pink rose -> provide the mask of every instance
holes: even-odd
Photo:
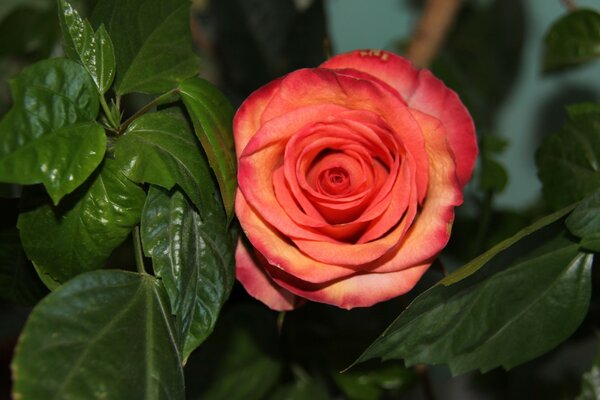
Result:
[[[236,253],[236,276],[250,294],[275,310],[291,310],[305,299],[346,308],[365,307],[404,294],[413,287],[448,241],[454,217],[454,208],[462,203],[462,188],[470,179],[477,154],[477,144],[472,119],[456,94],[427,70],[417,70],[406,60],[392,53],[378,50],[361,50],[335,56],[317,68],[298,70],[268,84],[251,94],[237,111],[234,121],[239,187],[236,198],[236,212],[249,243],[240,240]]]

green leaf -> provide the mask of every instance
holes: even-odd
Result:
[[[249,305],[238,305],[228,309],[219,320],[214,333],[206,342],[191,355],[186,368],[188,399],[234,400],[264,399],[279,380],[283,370],[281,359],[280,339],[276,327],[276,313],[259,306]]]
[[[113,250],[127,238],[133,226],[139,222],[145,198],[144,191],[121,174],[113,161],[107,159],[102,167],[87,184],[68,197],[57,207],[45,204],[19,215],[18,226],[22,243],[27,255],[33,262],[41,278],[48,287],[52,289],[81,273],[92,270],[102,268]]]
[[[591,102],[584,102],[582,103],[578,103],[566,106],[566,110],[570,119],[576,119],[580,117],[592,114],[596,114],[596,115],[600,114],[600,104]]]
[[[181,83],[180,90],[182,99],[192,119],[195,131],[208,157],[209,163],[215,173],[220,188],[221,194],[229,220],[233,218],[234,201],[237,184],[236,175],[236,162],[232,128],[232,123],[234,111],[226,97],[213,85],[208,81],[198,78],[191,78]]]
[[[390,397],[389,392],[395,393],[397,398],[401,398],[401,392],[405,391],[412,386],[416,379],[416,375],[413,369],[404,367],[401,362],[388,362],[377,365],[369,365],[369,368],[362,368],[358,366],[342,373],[336,372],[332,373],[333,379],[349,400],[376,400]],[[384,392],[389,395],[384,397]]]
[[[115,74],[115,58],[113,45],[111,39],[103,25],[94,33],[92,26],[87,20],[82,19],[77,11],[65,0],[58,0],[59,14],[59,21],[63,35],[64,45],[64,50],[68,57],[76,61],[80,61],[95,82],[98,92],[102,95],[109,89]]]
[[[357,362],[379,357],[385,360],[402,358],[408,366],[421,363],[434,364],[448,364],[453,373],[457,374],[478,368],[483,372],[499,366],[509,369],[549,351],[568,337],[577,327],[586,315],[591,295],[591,267],[594,255],[578,252],[579,245],[563,239],[551,243],[544,251],[533,252],[525,259],[500,272],[478,282],[474,280],[464,281],[448,287],[436,286],[420,295],[360,357]]]
[[[127,1],[117,0],[105,0],[98,2],[92,16],[92,21],[96,26],[105,25],[113,41],[116,59],[116,71],[115,86],[117,94],[121,95],[132,92],[153,93],[162,93],[176,87],[180,81],[197,73],[198,61],[192,50],[192,43],[189,25],[189,14],[190,4],[188,0],[131,0]]]
[[[0,122],[0,181],[23,184],[43,183],[55,204],[65,195],[77,188],[93,171],[102,160],[105,150],[105,135],[101,127],[94,123],[98,110],[98,96],[91,78],[79,64],[65,59],[53,59],[40,62],[28,68],[11,81],[11,89],[13,96],[13,107]]]
[[[146,114],[133,122],[122,137],[118,139],[115,145],[115,159],[120,163],[123,173],[131,180],[138,183],[149,183],[170,189],[176,184],[180,186],[201,213],[206,209],[214,208],[215,198],[213,179],[204,154],[196,138],[181,115],[165,112],[156,112]]]
[[[141,231],[143,244],[146,255],[152,258],[156,276],[162,279],[170,299],[173,312],[177,317],[177,325],[182,337],[182,353],[185,360],[193,350],[201,344],[212,331],[217,320],[221,308],[228,297],[235,279],[234,254],[235,240],[226,228],[225,216],[220,205],[215,200],[211,207],[203,210],[202,216],[193,208],[184,195],[176,191],[171,194],[151,186],[142,216]],[[210,191],[210,187],[204,189]]]
[[[552,25],[546,35],[543,62],[545,70],[552,70],[564,67],[581,64],[600,56],[600,14],[594,10],[588,9],[578,9],[561,18]]]
[[[56,129],[0,157],[0,179],[7,182],[27,184],[43,183],[55,204],[59,202],[62,197],[76,189],[93,172],[103,159],[106,146],[106,138],[103,128],[94,122],[80,123]],[[6,124],[0,124],[0,132],[4,128]]]
[[[585,248],[593,251],[600,252],[600,189],[584,199],[574,210],[565,221],[567,227],[572,234],[582,238],[581,245]]]
[[[545,139],[536,156],[539,177],[542,182],[544,198],[553,208],[557,209],[580,200],[600,187],[600,113],[586,113],[570,121],[557,133]]]
[[[445,277],[438,283],[447,286],[454,284],[472,275],[485,265],[494,257],[501,252],[507,249],[525,237],[555,222],[569,213],[575,207],[575,203],[540,219],[528,226],[522,229],[512,236],[504,240]]]
[[[317,380],[304,378],[304,380],[299,380],[295,383],[286,385],[279,388],[267,399],[269,400],[327,400],[334,399],[329,394],[325,385]]]
[[[482,157],[482,162],[480,180],[480,188],[483,190],[490,190],[499,193],[503,191],[508,182],[508,175],[504,166],[492,158],[488,157]]]
[[[150,276],[114,270],[110,271],[95,271],[79,276],[45,298],[32,312],[21,335],[12,365],[14,379],[13,398],[35,399],[184,399],[183,373],[167,299],[160,281]]]
[[[0,297],[4,299],[18,304],[27,305],[33,305],[39,301],[47,292],[44,286],[37,276],[33,267],[28,261],[24,253],[19,240],[18,231],[15,229],[2,229],[0,232]]]

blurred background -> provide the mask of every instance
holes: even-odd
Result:
[[[452,242],[442,260],[451,267],[464,262],[541,214],[540,184],[536,176],[535,152],[542,138],[558,130],[566,119],[565,104],[600,100],[600,63],[591,63],[565,72],[543,73],[541,62],[544,35],[552,23],[567,12],[571,3],[558,0],[469,0],[462,5],[429,67],[463,98],[475,120],[481,144],[481,159],[473,182],[469,186],[465,205],[459,212]],[[446,367],[429,368],[427,374],[418,369],[406,369],[398,362],[357,369],[341,377],[337,372],[345,367],[378,335],[410,300],[409,296],[366,310],[347,312],[312,304],[287,316],[281,332],[275,331],[276,316],[251,301],[237,288],[215,333],[186,366],[189,397],[213,399],[245,398],[227,391],[244,381],[247,388],[267,386],[276,377],[317,382],[335,388],[336,398],[365,399],[392,398],[427,399],[571,399],[578,393],[581,374],[589,369],[597,351],[594,330],[597,309],[571,339],[551,353],[509,372],[496,370],[484,375],[472,373],[453,379]],[[405,0],[193,0],[191,25],[196,48],[202,59],[201,74],[220,86],[236,107],[248,94],[267,82],[294,69],[317,66],[330,55],[358,48],[379,48],[405,53],[421,17],[424,1]],[[0,0],[0,117],[10,106],[9,79],[26,66],[40,59],[62,55],[55,0]],[[12,350],[30,308],[46,291],[41,287],[18,288],[19,278],[1,272],[7,261],[0,259],[0,279],[14,279],[19,305],[15,305],[15,294],[0,293],[0,399],[9,397],[10,377],[8,366]],[[18,209],[18,186],[0,186],[0,228],[14,228]],[[85,16],[97,0],[72,1]],[[420,285],[416,293],[441,278],[433,270]],[[600,7],[598,1],[575,0],[577,7]],[[146,99],[134,96],[126,100],[131,111]],[[2,243],[3,247],[19,252],[18,243]],[[244,355],[233,362],[225,356],[231,352]],[[322,365],[310,364],[318,359]]]

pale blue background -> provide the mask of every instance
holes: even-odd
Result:
[[[513,91],[500,111],[495,129],[497,134],[510,139],[510,145],[501,158],[510,175],[509,187],[497,198],[497,205],[505,208],[522,207],[534,202],[540,195],[540,184],[536,175],[534,153],[541,134],[557,130],[566,117],[563,106],[571,102],[600,100],[600,61],[557,75],[542,75],[540,66],[541,50],[544,35],[551,23],[567,11],[559,0],[523,0],[526,22],[526,35],[523,46],[522,64]],[[329,18],[329,30],[335,53],[359,48],[382,48],[393,50],[395,42],[409,37],[418,17],[406,0],[325,0]],[[574,0],[577,5],[600,9],[600,0]]]

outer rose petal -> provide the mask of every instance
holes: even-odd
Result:
[[[309,300],[325,303],[347,309],[358,307],[368,307],[375,304],[401,295],[411,290],[430,266],[431,261],[427,261],[424,265],[419,265],[396,272],[384,273],[374,273],[358,274],[326,284],[312,284],[304,282],[271,266],[267,270],[275,282],[291,292]]]
[[[386,83],[397,90],[410,108],[423,112],[440,120],[444,126],[448,136],[448,141],[454,153],[457,166],[457,174],[461,187],[465,185],[471,177],[477,155],[477,140],[473,123],[469,113],[453,90],[448,88],[428,70],[418,70],[407,60],[392,53],[381,50],[357,50],[333,57],[322,64],[320,68],[341,69],[354,69],[371,75]]]
[[[267,275],[261,261],[258,257],[253,257],[240,239],[236,250],[236,277],[242,284],[249,294],[264,303],[272,309],[279,311],[285,311],[294,309],[300,300],[293,294],[282,287],[274,283],[271,278]]]

